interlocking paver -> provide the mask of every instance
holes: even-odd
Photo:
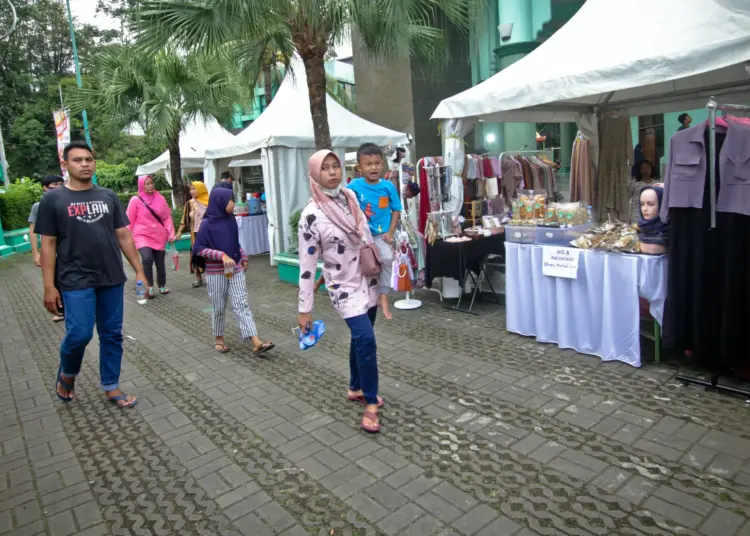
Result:
[[[270,360],[255,360],[241,343],[233,319],[226,334],[234,352],[219,357],[212,351],[205,289],[192,289],[188,273],[170,273],[171,295],[139,307],[127,293],[123,386],[141,398],[135,411],[121,412],[103,404],[97,392],[96,338],[90,346],[79,381],[80,398],[70,406],[59,404],[50,389],[62,327],[49,323],[39,305],[41,286],[38,275],[13,260],[0,265],[0,392],[12,393],[0,401],[0,525],[9,518],[15,531],[51,534],[50,520],[61,519],[55,531],[73,530],[86,536],[131,530],[142,522],[136,503],[170,534],[279,534],[289,536],[330,533],[433,535],[631,534],[672,533],[682,526],[702,534],[728,536],[743,527],[750,532],[750,428],[742,402],[710,393],[673,389],[670,369],[645,364],[641,371],[504,333],[504,309],[478,303],[481,315],[468,322],[427,299],[423,308],[377,324],[382,392],[389,402],[381,414],[385,433],[371,438],[358,429],[362,408],[347,401],[349,334],[327,305],[315,309],[331,328],[316,348],[301,356],[288,332],[296,299],[294,288],[278,282],[264,259],[253,259],[248,283],[254,315],[262,333],[278,343]],[[168,514],[156,506],[170,504]]]

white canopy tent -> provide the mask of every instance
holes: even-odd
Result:
[[[711,94],[725,100],[747,99],[750,88],[750,74],[746,65],[750,58],[750,2],[746,0],[600,0],[588,0],[573,18],[550,38],[527,56],[484,82],[441,102],[433,114],[433,119],[475,118],[490,122],[529,121],[552,122],[573,122],[579,114],[608,109],[622,110],[633,116],[703,107]]]
[[[179,143],[180,149],[182,170],[190,172],[202,172],[205,164],[205,153],[207,148],[229,143],[233,140],[234,136],[220,125],[213,117],[205,118],[199,116],[194,118],[187,123],[180,134],[180,139]],[[171,186],[170,161],[170,153],[168,149],[154,160],[137,168],[137,175],[149,175],[164,171],[168,182]]]
[[[315,140],[305,70],[297,58],[274,99],[258,119],[229,142],[206,151],[206,160],[204,170],[204,180],[210,191],[215,183],[217,175],[238,161],[260,159],[262,163],[269,222],[269,242],[271,246],[271,262],[276,253],[285,251],[289,236],[288,221],[293,212],[304,207],[309,197],[307,161],[315,151]],[[344,163],[346,149],[355,148],[367,141],[383,146],[390,144],[404,145],[409,143],[408,135],[379,126],[355,115],[327,96],[328,119],[333,149]],[[233,168],[233,175],[238,177],[238,169]]]
[[[705,106],[710,96],[715,95],[720,102],[742,102],[750,99],[750,0],[588,0],[571,20],[529,55],[480,84],[442,101],[431,118],[446,120],[443,130],[464,137],[476,122],[577,122],[580,130],[592,140],[592,158],[596,162],[598,150],[593,144],[597,137],[597,115],[608,110],[620,111],[633,116],[693,109]],[[462,167],[463,150],[450,137],[446,142],[446,157],[450,151],[461,153],[459,172]]]

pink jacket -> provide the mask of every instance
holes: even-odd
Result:
[[[308,313],[312,311],[314,298],[314,286],[318,259],[321,255],[324,264],[323,273],[332,304],[342,318],[346,319],[366,314],[368,310],[376,305],[379,292],[378,278],[368,279],[361,274],[359,260],[360,241],[354,242],[351,236],[332,223],[314,201],[310,201],[300,216],[299,239],[299,252],[300,270],[299,313]]]
[[[165,250],[168,239],[175,236],[175,230],[169,207],[161,194],[155,193],[151,198],[159,197],[164,203],[153,200],[150,206],[162,221],[158,221],[137,195],[131,198],[126,211],[130,223],[129,228],[133,236],[136,248],[148,247],[158,251]]]

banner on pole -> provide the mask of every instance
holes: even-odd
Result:
[[[62,166],[63,158],[63,150],[70,142],[70,125],[67,111],[63,109],[55,111],[53,113],[55,124],[57,140],[58,156],[60,163],[63,176],[67,181],[67,173]]]

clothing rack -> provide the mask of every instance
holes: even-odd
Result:
[[[399,171],[398,175],[399,193],[401,199],[402,207],[401,225],[410,225],[408,218],[407,206],[403,191],[404,191],[402,179],[403,175],[403,158],[399,162]],[[412,310],[420,308],[423,304],[420,300],[412,298],[411,293],[407,291],[404,299],[395,302],[393,306],[400,310]],[[415,173],[417,180],[419,176],[418,168],[419,162],[415,168]]]
[[[500,154],[499,159],[502,162],[503,157],[507,155],[538,153],[552,152],[554,156],[554,150],[561,150],[561,147],[553,147],[546,149],[531,150],[511,151],[506,151]]]
[[[746,112],[750,111],[750,106],[745,105],[727,104],[718,104],[713,96],[711,96],[706,106],[709,117],[709,169],[710,191],[711,229],[716,228],[716,198],[715,194],[716,188],[716,115],[718,110],[727,111],[741,111]],[[684,375],[676,375],[675,379],[685,384],[693,384],[721,392],[742,396],[749,400],[750,396],[750,391],[726,385],[718,385],[719,375],[716,373],[711,373],[710,381],[705,380]]]

